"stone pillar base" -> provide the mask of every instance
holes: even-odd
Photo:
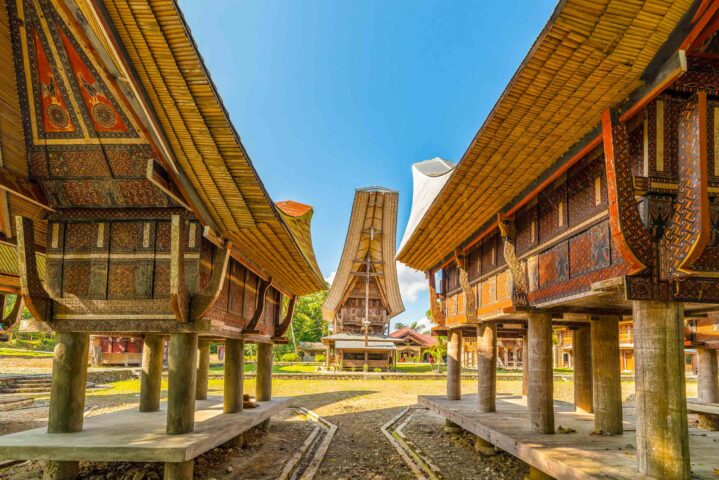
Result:
[[[447,419],[446,418],[444,429],[445,433],[452,434],[460,434],[463,432],[463,428],[457,424]]]
[[[475,451],[479,453],[484,456],[493,456],[497,454],[495,446],[491,443],[485,440],[480,437],[477,437],[475,443]]]
[[[260,431],[264,432],[268,432],[270,427],[270,419],[266,419],[257,425],[255,428]]]
[[[554,480],[554,477],[553,477],[534,467],[530,466],[530,472],[528,478],[528,480]]]
[[[47,461],[44,468],[43,480],[75,480],[79,475],[79,461]]]
[[[185,462],[171,463],[168,462],[164,464],[164,480],[193,480],[193,459]]]
[[[241,434],[231,439],[223,444],[223,447],[228,448],[243,448],[245,444],[244,438],[244,434]]]
[[[719,415],[705,414],[698,415],[699,421],[699,427],[706,430],[715,431],[719,430]]]

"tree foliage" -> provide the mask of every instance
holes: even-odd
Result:
[[[322,306],[328,295],[328,290],[325,290],[298,298],[293,318],[292,325],[286,333],[289,343],[285,345],[277,345],[274,352],[276,357],[280,358],[283,354],[295,352],[299,347],[299,342],[319,342],[322,337],[328,334],[328,327],[322,316]]]
[[[427,333],[427,329],[426,328],[423,324],[418,321],[413,321],[412,323],[406,324],[399,322],[395,324],[395,328],[397,329],[408,328],[412,330],[416,331],[419,333]]]

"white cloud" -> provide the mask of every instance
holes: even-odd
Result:
[[[335,278],[337,272],[336,271],[332,271],[329,276],[324,279],[331,285],[333,282]]]
[[[427,281],[423,272],[413,270],[405,265],[398,262],[397,265],[397,272],[400,291],[402,297],[405,302],[413,303],[417,301],[419,297],[419,294],[428,289]]]

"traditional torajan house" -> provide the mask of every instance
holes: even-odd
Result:
[[[416,331],[406,327],[389,333],[389,337],[402,341],[396,343],[396,351],[397,361],[402,362],[416,360],[422,362],[429,362],[431,356],[428,350],[437,344],[436,338]]]
[[[106,365],[120,365],[124,366],[137,365],[141,365],[142,361],[143,341],[141,337],[102,336],[98,335],[91,335],[90,340],[89,354],[90,364],[95,366]]]
[[[634,372],[634,344],[633,323],[631,319],[622,318],[619,322],[619,355],[620,367],[623,372]],[[572,329],[562,326],[556,326],[553,330],[556,341],[554,348],[554,364],[555,368],[573,368],[574,362],[572,339]],[[687,374],[695,374],[697,366],[697,351],[691,347],[697,343],[690,338],[692,320],[689,320],[685,328],[685,336],[684,367]]]
[[[296,297],[323,289],[325,284],[315,260],[310,237],[311,207],[293,202],[275,204],[266,192],[225,110],[175,1],[163,0],[97,2],[90,0],[9,0],[0,4],[0,99],[0,290],[21,296],[34,318],[51,327],[57,334],[47,434],[25,431],[22,440],[11,434],[0,439],[0,457],[49,460],[45,478],[68,479],[77,475],[78,459],[165,461],[165,478],[192,479],[192,457],[239,436],[243,430],[269,417],[278,402],[270,402],[272,345],[285,340]],[[85,382],[90,333],[118,336],[144,336],[140,412],[159,411],[164,336],[169,336],[169,388],[166,414],[122,412],[125,420],[110,422],[108,429],[133,424],[132,430],[83,432],[83,421],[103,423],[102,416],[83,420]],[[224,407],[198,417],[210,443],[189,435],[172,443],[165,435],[189,434],[195,427],[195,399],[206,398],[210,339],[226,343]],[[243,416],[219,415],[239,412],[243,407],[242,369],[245,341],[258,343],[257,400],[269,402]],[[133,442],[133,435],[156,438],[135,449],[117,448]],[[9,328],[19,310],[2,322]],[[198,408],[209,408],[207,402],[198,402]]]
[[[412,219],[397,260],[428,274],[434,329],[449,334],[447,397],[420,397],[420,402],[480,436],[479,448],[493,452],[493,443],[528,462],[534,471],[565,479],[609,470],[626,479],[643,473],[654,478],[689,479],[691,451],[698,455],[715,453],[710,436],[688,435],[684,366],[685,339],[697,347],[700,402],[718,401],[714,321],[703,327],[706,337],[684,335],[685,318],[699,318],[719,307],[719,241],[717,221],[719,214],[719,77],[718,1],[698,0],[624,2],[619,0],[589,1],[567,0],[560,4],[458,164],[418,219]],[[496,339],[527,335],[525,373],[528,384],[527,407],[514,406],[512,399],[496,400]],[[583,412],[593,412],[593,428],[581,421],[585,413],[555,409],[552,397],[552,324],[571,327],[573,336],[575,405]],[[623,315],[633,317],[636,396],[636,417],[623,418],[619,362],[619,322]],[[463,334],[477,335],[479,392],[477,399],[460,401],[459,359]],[[555,433],[555,414],[563,427],[578,430],[566,439],[540,435]],[[602,440],[609,447],[598,455],[591,431],[613,435]],[[712,475],[710,463],[694,463],[698,475]],[[628,455],[622,448],[626,444],[637,445]],[[440,292],[434,288],[439,274]]]
[[[356,189],[343,252],[334,279],[323,307],[323,317],[331,326],[332,334],[321,339],[327,346],[327,366],[334,365],[342,368],[389,369],[395,358],[394,340],[387,336],[390,319],[405,310],[400,294],[394,257],[395,249],[398,200],[398,192],[380,187]]]

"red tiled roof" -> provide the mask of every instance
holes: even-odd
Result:
[[[426,347],[430,347],[436,344],[437,340],[436,338],[429,335],[426,335],[405,327],[390,333],[390,338],[399,338],[403,339],[409,336],[413,337],[416,341]]]

